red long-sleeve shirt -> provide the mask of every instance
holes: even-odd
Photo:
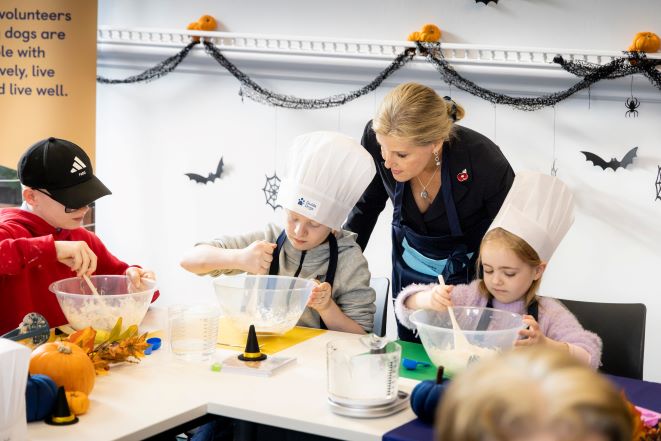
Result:
[[[109,252],[99,238],[93,233],[83,228],[68,230],[55,228],[40,217],[30,212],[17,208],[0,209],[0,335],[17,327],[28,312],[38,312],[46,318],[51,327],[62,325],[67,321],[57,301],[55,294],[49,291],[49,286],[52,282],[75,276],[74,272],[67,266],[57,261],[54,241],[85,241],[97,257],[97,274],[108,275],[124,274],[129,265],[121,261]],[[153,300],[159,296],[157,291]]]

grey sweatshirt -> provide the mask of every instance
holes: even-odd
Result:
[[[333,300],[347,316],[355,321],[367,332],[371,332],[373,328],[376,294],[370,286],[370,274],[367,261],[356,241],[356,234],[343,230],[336,234],[338,249],[338,261],[332,291]],[[223,236],[212,241],[203,243],[225,249],[243,249],[258,239],[275,243],[283,229],[274,224],[268,224],[265,230],[238,236]],[[307,251],[299,277],[309,279],[316,279],[323,282],[327,273],[330,255],[328,242]],[[279,256],[279,276],[293,276],[298,268],[302,252],[294,248],[288,238],[284,243]],[[297,325],[320,328],[320,316],[316,311],[307,307],[301,317]],[[222,274],[240,274],[241,270],[216,270],[208,273],[215,277]]]

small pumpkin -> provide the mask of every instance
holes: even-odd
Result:
[[[440,40],[442,33],[439,27],[433,24],[424,24],[420,31],[420,35],[423,41],[430,42],[436,42]]]
[[[445,390],[450,383],[450,381],[443,378],[443,366],[439,366],[436,379],[435,381],[427,380],[420,382],[412,391],[410,399],[413,412],[417,415],[419,419],[428,423],[433,423],[435,418],[436,410]]]
[[[212,31],[217,29],[217,22],[213,16],[209,15],[203,15],[195,22],[188,23],[187,30],[193,30]],[[193,41],[198,42],[200,41],[200,37],[195,36],[192,37]]]
[[[28,376],[26,391],[26,407],[27,421],[29,422],[42,420],[51,414],[57,397],[57,387],[55,383],[48,375],[36,374]]]
[[[650,32],[639,32],[635,36],[631,45],[629,46],[628,51],[633,52],[642,52],[651,53],[659,51],[661,45],[661,41],[658,35],[654,33]]]
[[[70,411],[74,413],[76,416],[84,414],[88,411],[90,402],[89,401],[88,395],[83,392],[79,391],[66,391],[66,397]]]
[[[436,42],[440,40],[442,32],[439,27],[433,24],[426,24],[418,31],[410,33],[407,39],[409,41]]]
[[[29,370],[30,374],[42,374],[47,375],[55,382],[57,386],[64,386],[66,390],[81,391],[88,394],[92,391],[95,381],[95,370],[92,362],[83,349],[73,343],[62,341],[43,343],[33,351],[31,355]]]

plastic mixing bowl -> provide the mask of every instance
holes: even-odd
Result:
[[[309,297],[315,283],[310,280],[285,276],[255,275],[238,275],[236,276],[222,276],[214,280],[214,288],[220,306],[222,319],[230,323],[231,327],[236,331],[244,334],[248,332],[249,326],[253,324],[257,333],[262,335],[273,334],[283,334],[292,329],[297,323],[304,311]]]
[[[132,325],[139,325],[144,318],[156,289],[156,281],[142,279],[142,286],[138,289],[132,286],[125,275],[95,275],[90,277],[91,282],[96,288],[99,294],[98,296],[93,294],[84,279],[76,277],[65,279],[52,283],[49,288],[56,295],[61,308],[70,325],[77,330],[90,326],[97,330],[111,331],[120,316],[122,319],[122,331]]]
[[[440,312],[428,310],[418,310],[411,315],[410,320],[415,325],[423,345],[429,357],[436,366],[444,366],[444,375],[451,377],[473,362],[513,346],[518,337],[518,333],[524,326],[522,315],[495,309],[480,307],[454,307],[453,310],[462,334],[465,338],[461,344],[461,335],[457,336],[457,345],[455,345],[455,334],[448,310]]]

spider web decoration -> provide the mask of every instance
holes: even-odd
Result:
[[[658,167],[658,171],[657,176],[655,183],[656,191],[656,196],[655,201],[657,200],[661,200],[661,166],[656,166]]]
[[[266,200],[266,204],[272,207],[274,211],[278,208],[282,208],[282,206],[277,203],[277,197],[279,192],[281,181],[274,170],[274,175],[270,177],[266,174],[266,181],[264,186],[262,189],[264,193]]]
[[[124,84],[142,82],[148,82],[162,77],[173,71],[187,56],[193,47],[200,42],[191,42],[179,52],[173,56],[168,58],[155,66],[137,75],[131,76],[124,79],[109,79],[101,76],[97,76],[97,82],[105,84]]]

